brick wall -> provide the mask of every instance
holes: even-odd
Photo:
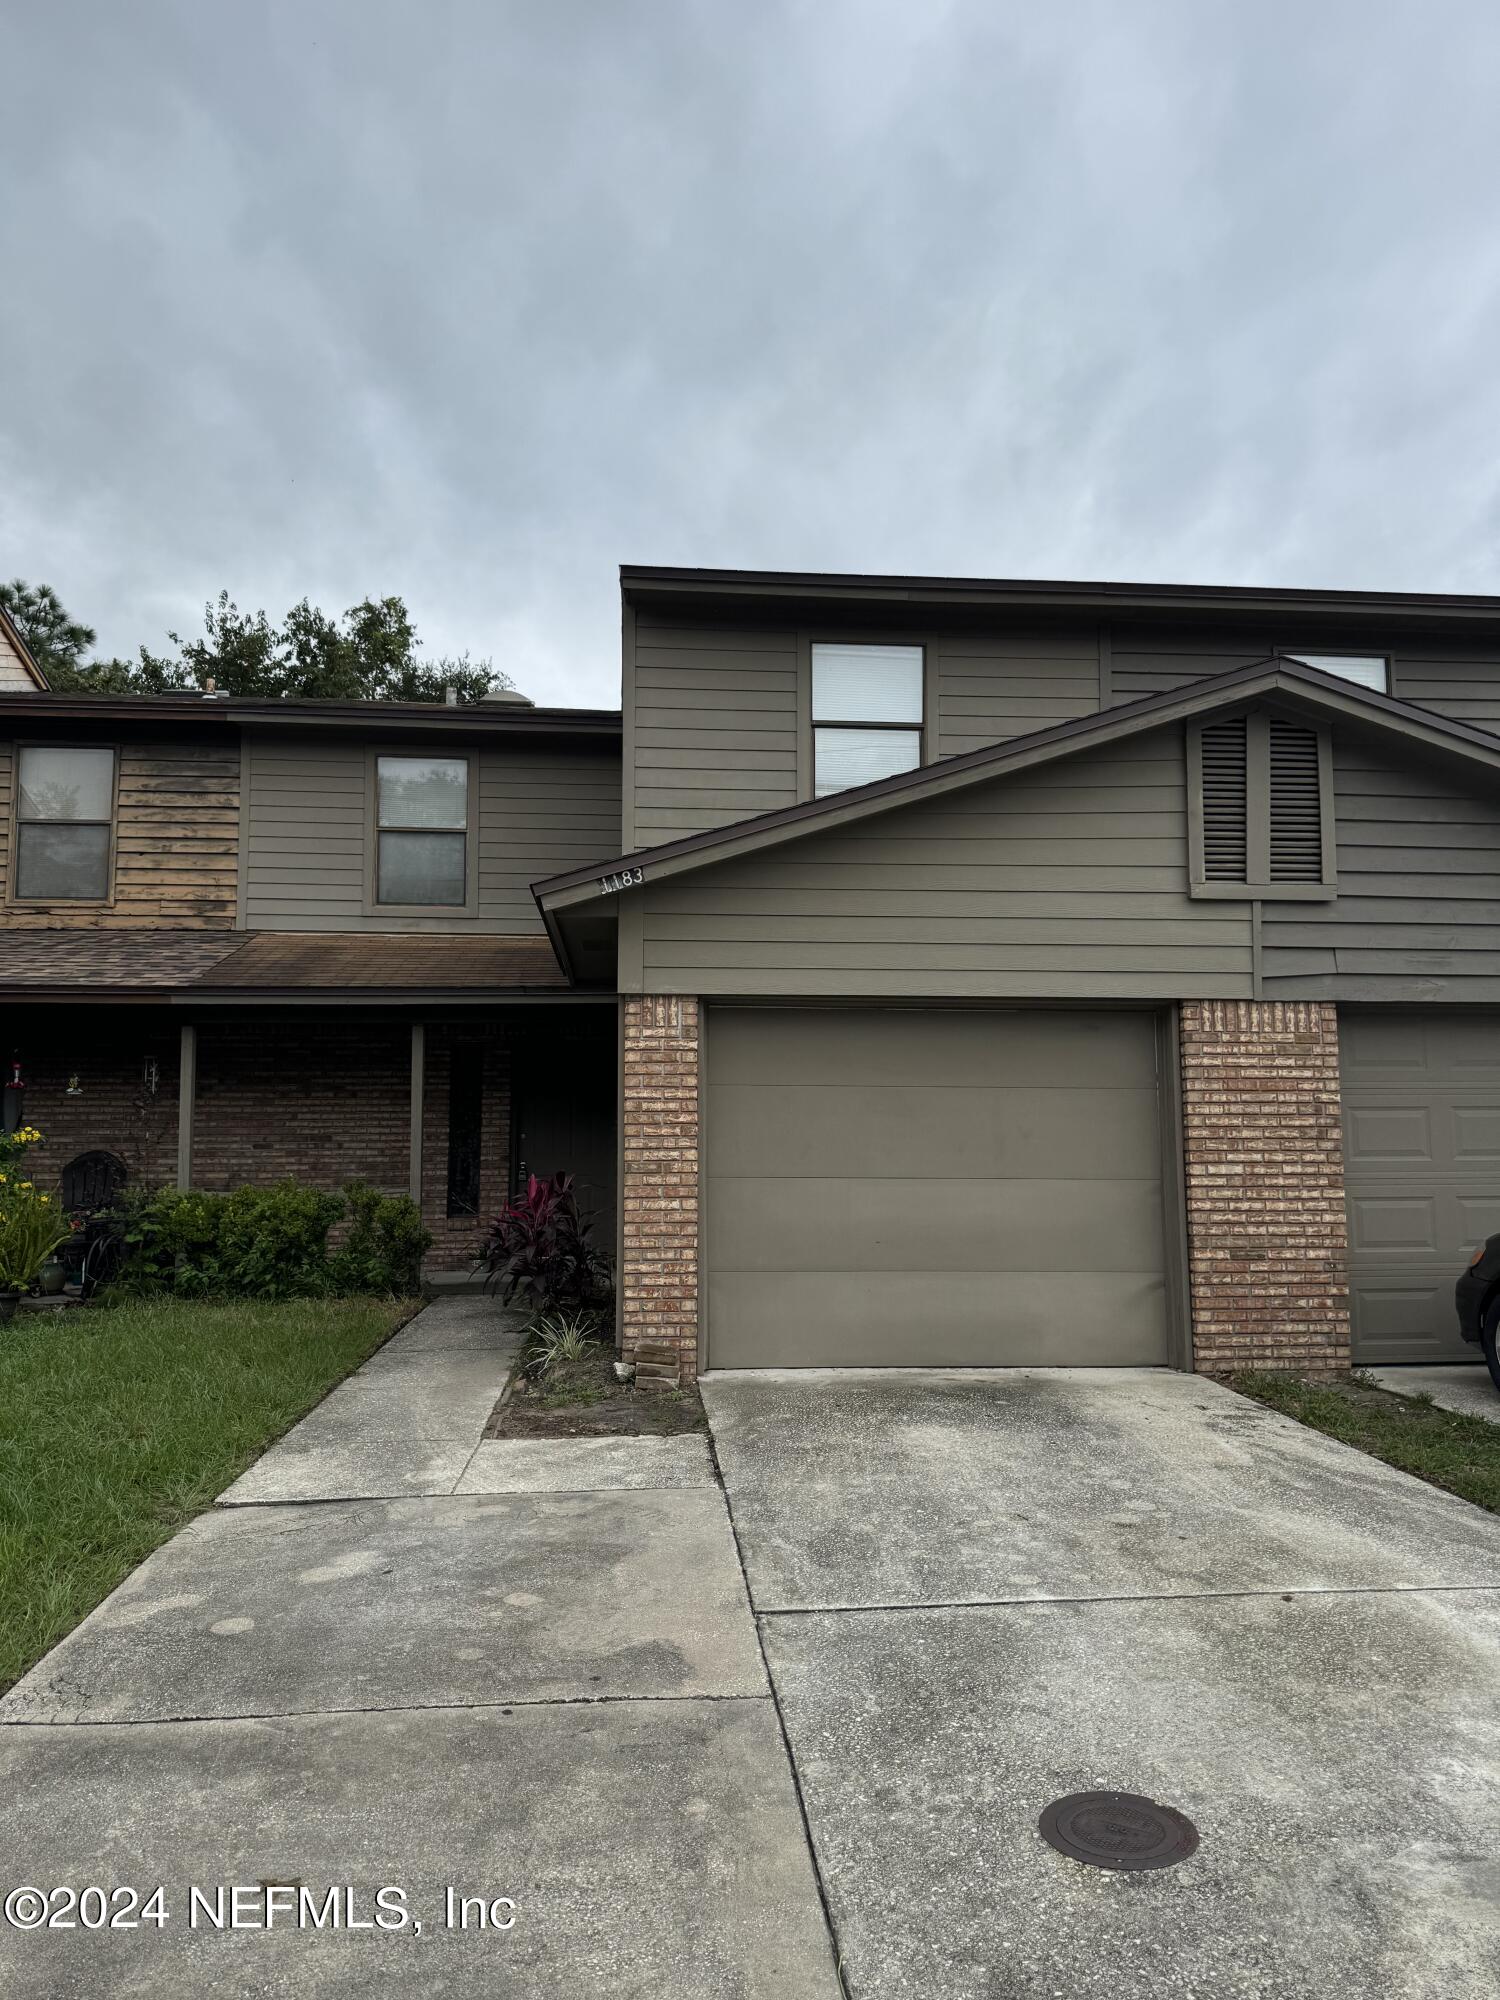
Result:
[[[1326,1375],[1347,1370],[1351,1353],[1336,1010],[1330,1002],[1194,1002],[1181,1009],[1183,1112],[1195,1367],[1209,1373],[1251,1366]]]
[[[348,1179],[365,1179],[386,1193],[404,1192],[408,1184],[409,1130],[409,1031],[404,1023],[372,1024],[333,1020],[293,1025],[269,1015],[251,1022],[201,1022],[198,1035],[198,1077],[193,1146],[193,1182],[202,1189],[221,1190],[244,1184],[265,1185],[291,1174],[316,1187],[334,1189]]]
[[[622,1079],[624,1132],[621,1200],[623,1257],[620,1278],[621,1349],[624,1359],[638,1362],[675,1356],[679,1379],[690,1379],[697,1371],[699,1246],[699,1071],[702,1010],[694,997],[632,996],[624,1001]]]
[[[24,1121],[42,1130],[43,1140],[27,1157],[37,1185],[55,1189],[66,1164],[83,1151],[108,1150],[124,1160],[133,1183],[158,1184],[176,1177],[179,1037],[176,1024],[152,1013],[90,1011],[34,1024],[11,1017],[4,1057],[21,1059],[24,1082]],[[77,1095],[68,1095],[69,1080],[76,1080]]]
[[[405,1021],[370,1023],[330,1018],[295,1023],[269,1013],[252,1021],[200,1020],[193,1156],[193,1184],[211,1190],[271,1183],[288,1175],[328,1190],[359,1177],[392,1194],[409,1188],[410,1029]],[[66,1163],[83,1150],[108,1149],[125,1160],[132,1185],[171,1185],[176,1178],[179,1023],[154,1012],[82,1012],[61,1024],[22,1023],[13,1041],[26,1081],[23,1115],[45,1135],[29,1156],[40,1184],[55,1186]],[[510,1056],[504,1027],[461,1028],[439,1023],[427,1029],[423,1132],[423,1211],[434,1241],[426,1266],[437,1271],[471,1269],[489,1221],[508,1193],[510,1154]],[[479,1216],[449,1218],[447,1211],[448,1081],[452,1046],[459,1035],[481,1040],[483,1105]],[[76,1076],[78,1095],[66,1090]]]

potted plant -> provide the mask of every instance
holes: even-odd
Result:
[[[17,1182],[8,1177],[0,1187],[0,1325],[12,1320],[21,1296],[32,1284],[43,1266],[69,1234],[70,1224],[49,1195],[38,1193],[30,1182]]]

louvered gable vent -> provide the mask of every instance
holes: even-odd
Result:
[[[1248,850],[1248,785],[1247,718],[1241,715],[1204,724],[1201,733],[1201,750],[1204,876],[1207,881],[1242,883],[1247,880]]]
[[[1272,883],[1315,883],[1321,881],[1323,865],[1318,733],[1311,726],[1274,717],[1269,718],[1269,832],[1270,878]]]
[[[1240,714],[1214,715],[1188,727],[1189,823],[1189,893],[1195,896],[1231,900],[1332,900],[1337,891],[1332,838],[1331,743],[1325,727],[1254,706]]]

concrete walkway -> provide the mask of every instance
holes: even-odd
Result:
[[[1500,1664],[1500,1520],[1200,1378],[1159,1371],[912,1371],[709,1375],[703,1387],[739,1543],[797,1770],[849,1990],[864,2000],[1030,2000],[1039,1994],[1113,2000],[1123,1991],[1244,2000],[1488,2000],[1500,1989],[1500,1753],[1491,1698]],[[1059,1796],[1094,1789],[1137,1792],[1185,1812],[1202,1836],[1192,1859],[1157,1873],[1115,1876],[1062,1857],[1038,1837],[1038,1814]]]
[[[0,1928],[0,1992],[36,1996],[358,1995],[683,1996],[834,2000],[840,1991],[795,1789],[722,1496],[701,1439],[479,1443],[514,1346],[514,1331],[486,1301],[461,1297],[434,1304],[128,1580],[0,1703],[0,1846],[10,1884],[164,1888],[165,1922],[130,1930]],[[460,1897],[513,1900],[511,1929],[449,1923],[447,1888]],[[241,1885],[241,1929],[213,1922],[220,1888]],[[371,1927],[377,1889],[401,1890],[384,1913],[391,1928]]]
[[[1390,1392],[1411,1397],[1428,1395],[1439,1407],[1500,1424],[1500,1391],[1496,1390],[1486,1366],[1481,1362],[1476,1365],[1394,1367],[1370,1371],[1376,1384]]]

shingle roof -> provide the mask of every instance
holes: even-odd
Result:
[[[0,990],[27,987],[181,988],[239,950],[244,934],[166,929],[31,929],[6,926],[0,960]]]
[[[237,991],[259,995],[269,992],[367,993],[566,990],[567,982],[546,936],[459,937],[405,934],[306,934],[185,931],[165,929],[110,930],[7,929],[0,964],[0,992],[15,995],[56,991],[167,993],[211,992],[221,998]]]
[[[313,990],[458,989],[564,989],[567,983],[545,935],[464,937],[402,934],[302,934],[259,932],[251,935],[231,956],[207,969],[193,984],[201,987],[246,989],[289,988]]]

